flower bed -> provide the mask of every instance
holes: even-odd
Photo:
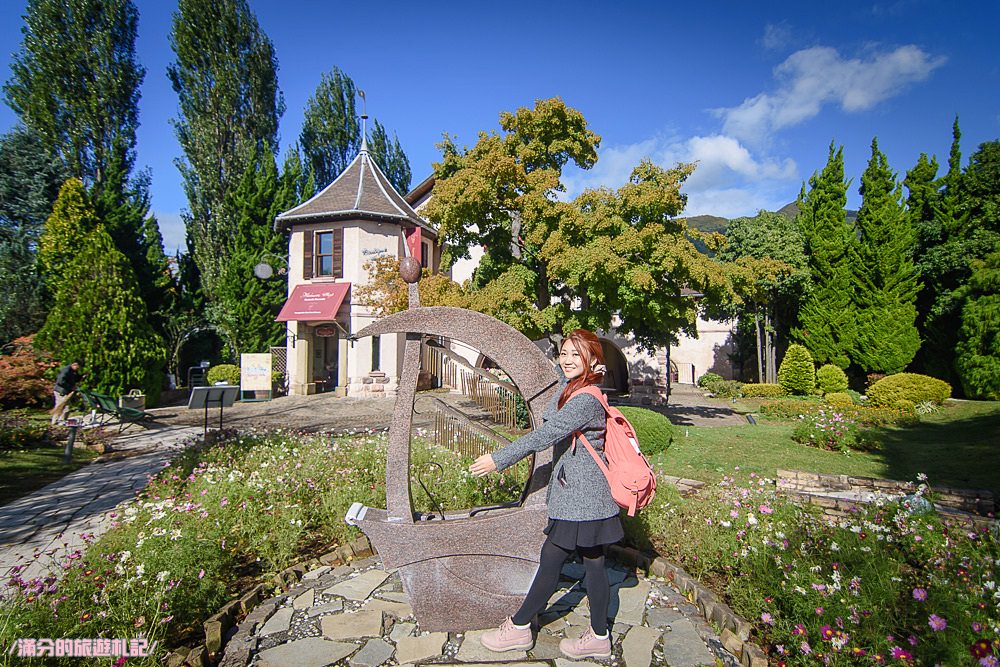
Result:
[[[353,540],[360,532],[342,521],[350,505],[357,501],[376,506],[384,505],[386,434],[369,433],[350,438],[306,437],[290,434],[250,434],[223,438],[210,448],[189,449],[157,476],[135,500],[115,515],[111,530],[59,563],[60,576],[24,581],[15,574],[7,584],[11,597],[0,606],[0,645],[9,647],[22,637],[144,637],[165,647],[197,640],[202,621],[243,590],[311,553]],[[449,451],[416,439],[412,451],[413,471],[434,470],[435,479],[422,475],[445,509],[489,504],[518,498],[527,472],[521,465],[506,473],[481,480],[466,473],[468,461]],[[418,492],[413,496],[416,509],[432,510],[430,501]]]
[[[729,477],[698,501],[673,501],[665,507],[655,542],[659,552],[720,592],[725,591],[734,610],[755,624],[753,639],[765,647],[773,665],[974,664],[993,665],[1000,652],[1000,592],[996,589],[1000,568],[1000,544],[995,530],[954,525],[931,514],[914,513],[900,505],[882,503],[859,511],[834,526],[822,520],[810,509],[799,507],[777,496],[773,483],[751,474],[746,484]]]

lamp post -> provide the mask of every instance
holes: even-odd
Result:
[[[267,280],[273,277],[276,273],[280,276],[286,275],[288,270],[287,267],[288,263],[286,258],[280,256],[270,252],[264,252],[261,256],[261,261],[254,266],[253,272],[256,277],[263,280]],[[265,260],[269,258],[281,262],[285,266],[279,267],[276,272],[272,265]]]

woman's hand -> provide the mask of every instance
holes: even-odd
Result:
[[[485,476],[486,475],[497,470],[496,464],[490,454],[484,454],[478,458],[470,465],[469,469],[470,473],[477,477]]]

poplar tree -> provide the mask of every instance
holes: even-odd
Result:
[[[406,194],[409,190],[412,175],[408,159],[403,150],[394,132],[391,142],[385,128],[376,118],[368,137],[368,146],[371,157],[378,165],[390,182],[399,193]]]
[[[179,99],[179,117],[173,122],[184,156],[176,161],[183,178],[190,211],[183,215],[190,239],[190,250],[199,270],[202,290],[210,303],[218,302],[223,276],[234,254],[234,240],[239,238],[240,212],[234,195],[246,173],[257,171],[259,157],[276,151],[278,122],[285,106],[277,82],[278,65],[273,45],[260,27],[246,0],[180,0],[173,18],[170,42],[177,60],[168,67],[168,77]]]
[[[798,219],[805,241],[812,286],[805,298],[799,314],[800,326],[792,332],[793,337],[809,350],[814,360],[820,364],[832,363],[844,369],[848,367],[857,336],[856,315],[853,305],[850,260],[850,249],[854,242],[854,233],[846,218],[846,193],[849,183],[844,180],[843,147],[836,149],[831,142],[827,163],[823,170],[809,179],[809,191],[803,190],[798,202],[799,214]]]
[[[920,287],[917,271],[912,259],[916,233],[902,206],[902,189],[874,138],[871,146],[872,154],[861,180],[862,203],[856,222],[858,241],[853,247],[856,259],[853,263],[854,303],[857,315],[857,334],[851,358],[864,371],[891,374],[903,371],[912,360],[920,344],[916,323],[916,297]]]

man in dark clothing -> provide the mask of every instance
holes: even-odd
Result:
[[[51,423],[55,425],[65,420],[65,416],[68,411],[70,401],[76,389],[77,385],[83,376],[80,372],[82,361],[77,360],[59,369],[54,387],[54,407],[51,412]]]

